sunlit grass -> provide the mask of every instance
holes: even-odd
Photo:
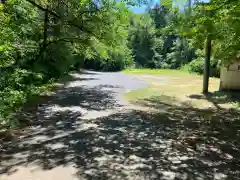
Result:
[[[185,75],[197,76],[197,74],[195,73],[190,73],[187,71],[182,69],[178,70],[168,69],[127,69],[123,70],[124,73],[131,74],[140,74],[157,75],[163,75],[174,76],[179,75],[183,75],[187,76]]]
[[[234,103],[230,100],[228,95],[224,100],[221,92],[221,97],[222,101],[218,100],[219,96],[219,86],[220,80],[217,78],[210,78],[209,85],[209,89],[210,95],[207,97],[202,94],[203,78],[201,75],[191,74],[185,71],[179,70],[155,69],[130,69],[123,71],[128,74],[131,74],[137,78],[144,81],[150,85],[148,87],[131,91],[125,94],[126,99],[133,102],[140,100],[151,98],[162,100],[161,97],[168,96],[176,99],[182,103],[189,103],[198,108],[204,108],[215,107],[216,103],[221,106],[227,107],[231,107]]]

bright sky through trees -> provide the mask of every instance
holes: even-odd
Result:
[[[145,12],[148,6],[150,6],[150,7],[157,3],[162,2],[158,0],[150,0],[149,3],[149,5],[146,5],[136,6],[129,9],[136,13],[141,13]],[[209,0],[201,0],[204,2],[209,2]]]

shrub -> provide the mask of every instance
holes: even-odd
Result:
[[[84,63],[84,68],[96,70],[107,71],[119,71],[124,69],[133,65],[133,58],[131,52],[127,47],[123,52],[119,53],[115,52],[109,52],[109,58],[107,59],[102,59],[99,57],[95,57],[92,59],[86,59]]]
[[[204,59],[200,58],[196,59],[192,61],[187,65],[188,67],[188,71],[193,72],[200,74],[203,74],[204,70]]]
[[[204,58],[202,57],[200,57],[192,61],[188,64],[183,67],[183,69],[187,69],[189,72],[193,72],[199,74],[203,74],[204,70]],[[217,77],[221,76],[220,75],[220,61],[213,58],[212,60],[211,58],[210,67],[210,76]]]

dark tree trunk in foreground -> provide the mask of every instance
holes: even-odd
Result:
[[[206,52],[205,57],[204,70],[203,85],[203,91],[204,95],[206,93],[208,93],[209,82],[210,70],[210,66],[211,50],[211,38],[212,37],[208,36],[206,42]]]

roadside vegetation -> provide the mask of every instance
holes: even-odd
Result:
[[[67,2],[63,0],[45,1],[23,0],[7,0],[0,3],[0,74],[0,128],[10,128],[15,127],[22,123],[18,117],[24,106],[37,96],[43,94],[53,84],[64,77],[70,72],[82,68],[84,63],[86,66],[91,59],[96,59],[94,66],[97,67],[98,59],[101,59],[101,63],[106,64],[113,69],[117,69],[124,65],[128,65],[132,60],[130,55],[128,59],[126,54],[130,54],[130,50],[127,46],[127,40],[130,12],[124,3],[118,3],[110,1],[104,1],[100,4],[92,1],[84,1],[72,0]],[[118,62],[120,67],[113,67],[111,61]]]
[[[174,76],[178,75],[179,76],[184,75],[182,76],[190,75],[188,76],[192,75],[195,76],[193,75],[198,75],[197,73],[193,73],[189,72],[184,69],[174,70],[176,69],[156,69],[140,68],[133,68],[129,69],[129,68],[122,71],[123,72],[127,74],[139,74],[156,75],[163,76],[165,75],[170,76]]]

